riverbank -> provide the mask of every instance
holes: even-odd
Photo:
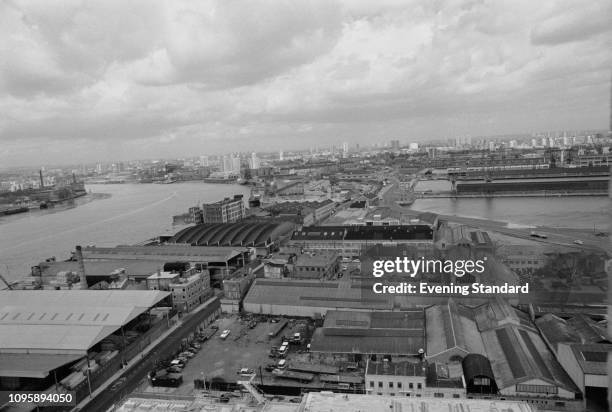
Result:
[[[548,198],[571,197],[607,197],[609,193],[605,192],[521,192],[499,193],[480,193],[468,194],[464,193],[440,192],[424,193],[415,192],[416,197],[420,199],[433,199],[437,198],[464,199],[497,198]]]

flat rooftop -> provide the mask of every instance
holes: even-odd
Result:
[[[302,403],[303,411],[325,411],[344,412],[367,411],[408,411],[431,412],[467,411],[474,412],[495,412],[499,411],[530,412],[535,411],[529,404],[517,401],[484,400],[464,399],[417,398],[390,396],[345,394],[326,392],[309,392]]]
[[[124,259],[122,260],[144,259],[152,261],[162,261],[166,262],[173,261],[208,262],[216,262],[229,260],[234,257],[248,251],[247,247],[233,246],[193,246],[186,244],[171,244],[169,245],[147,246],[128,246],[106,247],[83,247],[82,251],[84,259]]]

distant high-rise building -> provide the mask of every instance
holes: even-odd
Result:
[[[236,173],[240,172],[241,168],[241,162],[240,157],[236,157],[232,156],[231,158],[232,168],[232,172]]]
[[[495,142],[491,141],[488,142],[488,147],[489,151],[495,151]]]
[[[349,150],[349,146],[348,142],[343,142],[342,147],[343,154],[348,154]]]
[[[392,140],[391,142],[391,146],[392,150],[397,151],[401,150],[400,149],[400,141],[398,140]]]
[[[208,156],[200,156],[199,162],[201,167],[208,167],[209,165],[209,160]]]
[[[284,160],[283,152],[281,149],[279,152],[279,160],[282,160],[280,161]]]
[[[531,146],[535,148],[537,145],[537,140],[534,138],[532,138],[531,141]]]
[[[233,165],[232,160],[230,156],[224,155],[222,159],[222,171],[225,173],[229,173],[233,171]]]
[[[260,162],[255,152],[253,152],[251,156],[251,162],[250,167],[253,169],[259,169],[260,165]]]

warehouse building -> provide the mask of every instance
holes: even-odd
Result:
[[[314,358],[323,363],[328,363],[340,361],[356,362],[365,365],[368,359],[375,360],[400,360],[406,358],[420,357],[424,352],[425,341],[424,336],[425,322],[422,310],[417,309],[412,311],[392,312],[329,310],[326,315],[323,327],[316,329],[312,337],[310,351]]]
[[[535,320],[543,338],[551,349],[558,361],[568,373],[574,382],[589,400],[605,405],[608,397],[608,373],[606,369],[606,364],[609,352],[612,352],[612,343],[606,333],[607,322],[597,322],[582,314],[576,314],[566,319],[549,313]]]
[[[288,246],[303,250],[324,250],[335,251],[343,257],[358,258],[364,250],[375,244],[396,245],[405,245],[414,246],[419,250],[428,251],[433,248],[433,236],[434,230],[428,225],[400,225],[396,226],[317,226],[307,227],[294,231],[289,242]]]
[[[174,244],[188,244],[194,246],[201,246],[218,247],[222,246],[237,247],[249,247],[256,248],[258,255],[267,255],[273,250],[277,248],[281,241],[289,236],[294,227],[292,223],[286,222],[275,223],[267,222],[246,221],[235,223],[222,223],[197,225],[181,230],[169,239],[167,243]]]
[[[167,328],[167,321],[149,314],[152,308],[164,300],[170,293],[161,291],[149,291],[39,290],[32,291],[5,290],[0,292],[0,387],[4,390],[17,390],[21,388],[43,390],[56,385],[68,375],[74,375],[72,390],[77,390],[85,385],[86,376],[70,369],[80,360],[89,355],[90,380],[95,382],[99,374],[103,377],[109,368],[119,370],[121,362],[138,353],[135,349]],[[102,341],[109,341],[108,347],[102,345]]]
[[[426,335],[427,349],[426,356],[429,361],[446,363],[451,362],[461,362],[468,354],[487,354],[476,322],[474,310],[458,303],[450,297],[446,304],[432,306],[425,309],[425,317],[427,326]]]
[[[323,316],[330,310],[342,309],[359,310],[392,310],[392,301],[383,297],[377,298],[363,298],[361,288],[347,287],[342,287],[339,282],[334,282],[315,280],[269,279],[258,278],[253,283],[243,302],[244,310],[251,313],[259,314],[319,318]]]

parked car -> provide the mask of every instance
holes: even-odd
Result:
[[[574,243],[579,245],[583,245],[585,243],[581,240],[574,240]]]
[[[238,371],[238,375],[239,374],[243,376],[246,376],[251,375],[254,373],[253,369],[247,368],[242,368]]]
[[[122,377],[114,383],[113,384],[110,388],[110,391],[114,391],[118,390],[121,386],[123,386],[125,382],[127,379],[126,377]]]
[[[220,338],[222,339],[226,339],[229,335],[231,332],[232,331],[228,329],[226,330],[225,330],[221,333]]]
[[[166,369],[168,373],[181,373],[183,369],[184,368],[178,365],[173,365],[175,366],[171,366]]]

